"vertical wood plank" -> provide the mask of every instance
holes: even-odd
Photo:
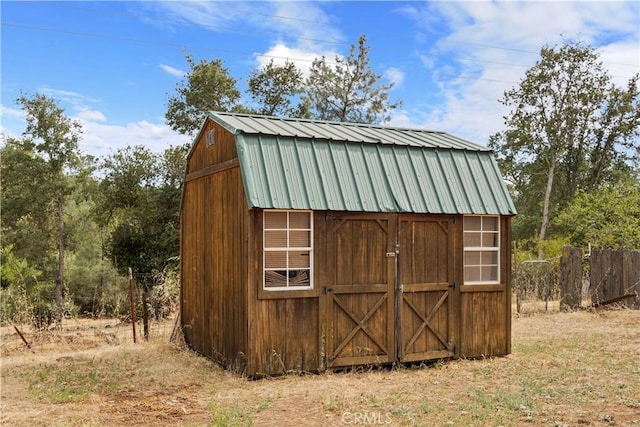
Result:
[[[502,234],[501,250],[502,256],[502,269],[501,276],[503,281],[506,285],[506,289],[502,308],[504,312],[503,320],[504,334],[503,338],[504,342],[504,354],[510,354],[512,351],[511,329],[512,313],[512,258],[513,260],[511,237],[511,217],[503,217],[501,226]]]
[[[563,246],[560,268],[561,285],[560,294],[560,304],[561,308],[575,309],[581,306],[582,298],[582,249]]]
[[[245,225],[248,214],[238,166],[186,181],[181,210],[181,281],[183,325],[186,334],[190,337],[189,342],[194,350],[215,360],[238,367],[246,363],[248,333],[247,292],[246,288],[248,273],[246,241],[248,231]],[[234,136],[211,121],[207,121],[204,132],[194,146],[187,160],[187,173],[195,173],[209,166],[228,161],[237,157]],[[203,141],[204,136],[211,128],[216,130],[216,144],[207,148]]]
[[[329,237],[327,231],[327,222],[325,220],[327,212],[314,212],[314,243],[315,247],[314,266],[314,270],[315,286],[319,289],[328,284],[329,277],[328,276],[331,269],[331,260],[327,251]],[[317,333],[318,341],[317,359],[316,363],[318,371],[323,371],[326,369],[325,360],[327,348],[327,296],[321,293],[318,299],[318,317]]]
[[[625,292],[628,293],[635,294],[635,298],[628,300],[627,307],[635,309],[640,309],[640,251],[627,251],[627,257],[625,260],[626,276]]]

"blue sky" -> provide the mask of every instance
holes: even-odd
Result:
[[[198,60],[222,59],[246,98],[246,81],[252,69],[273,59],[277,61],[294,60],[304,71],[315,57],[345,56],[361,34],[367,35],[371,66],[384,83],[395,82],[390,98],[403,100],[403,107],[393,114],[390,125],[446,131],[485,146],[490,135],[502,129],[506,109],[498,102],[505,90],[515,87],[528,68],[535,64],[542,46],[578,39],[597,47],[616,84],[623,85],[632,74],[640,71],[640,3],[636,1],[522,2],[511,1],[375,2],[356,1],[296,2],[178,2],[124,2],[58,2],[2,1],[0,5],[1,21],[1,131],[6,135],[19,136],[26,125],[14,100],[22,93],[42,92],[59,100],[67,115],[81,122],[85,131],[81,146],[82,152],[102,157],[128,145],[143,145],[158,152],[171,145],[189,142],[191,138],[174,133],[164,122],[167,98],[186,71],[183,48]]]

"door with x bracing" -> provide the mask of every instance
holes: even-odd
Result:
[[[328,260],[329,276],[332,280],[323,286],[323,295],[326,299],[326,316],[325,359],[327,367],[334,367],[388,363],[396,360],[396,347],[394,329],[395,247],[397,220],[394,214],[359,214],[334,217],[328,227]]]
[[[407,362],[443,358],[455,355],[455,343],[452,325],[453,305],[453,228],[449,218],[391,214],[359,214],[334,216],[328,228],[328,265],[332,280],[323,286],[323,296],[326,300],[325,359],[327,368],[358,365],[381,364],[399,361]]]
[[[456,345],[453,320],[456,285],[454,281],[454,225],[449,217],[409,215],[404,213],[399,219],[398,236],[400,251],[398,259],[399,292],[397,337],[398,343],[398,359],[404,362],[431,360],[451,357],[455,355]]]

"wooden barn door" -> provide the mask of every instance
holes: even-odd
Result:
[[[333,367],[388,363],[396,360],[396,346],[394,332],[395,308],[394,294],[395,284],[395,253],[397,218],[395,214],[365,214],[328,216],[327,266],[330,271],[326,271],[327,283],[322,285],[322,292],[325,299],[325,355],[326,367]]]
[[[398,240],[400,251],[398,259],[399,280],[397,333],[398,337],[398,357],[400,361],[409,362],[450,357],[455,355],[455,344],[453,324],[455,283],[453,283],[454,267],[454,228],[448,217],[429,217],[409,215],[400,215],[398,230]]]

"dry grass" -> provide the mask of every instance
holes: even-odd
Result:
[[[243,426],[322,426],[349,425],[474,426],[496,425],[569,426],[640,425],[640,311],[613,310],[523,315],[513,319],[513,354],[506,357],[472,361],[458,360],[425,366],[362,370],[355,372],[273,378],[251,381],[235,376],[191,352],[178,350],[166,341],[173,323],[154,323],[149,342],[132,343],[129,326],[90,322],[69,322],[65,330],[39,335],[25,331],[34,351],[28,351],[11,328],[2,328],[2,379],[0,425],[90,426],[183,425]],[[105,333],[117,338],[117,342],[105,337]]]

